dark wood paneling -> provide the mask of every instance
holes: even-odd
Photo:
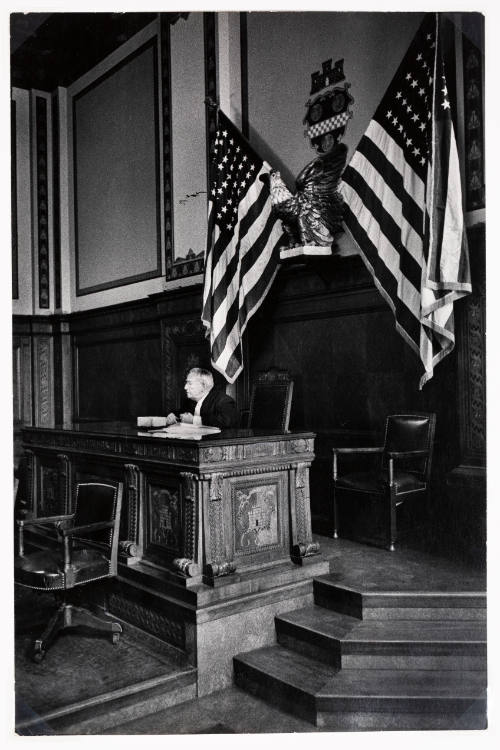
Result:
[[[158,339],[140,339],[135,338],[80,344],[77,351],[77,365],[78,383],[76,419],[104,420],[134,419],[141,414],[155,414],[161,412],[161,371],[160,348]]]
[[[439,364],[432,379],[419,391],[420,368],[418,359],[395,329],[392,313],[378,293],[359,257],[317,260],[305,265],[282,268],[275,284],[261,309],[248,327],[250,379],[259,371],[274,366],[289,370],[295,382],[290,424],[291,429],[311,429],[317,434],[315,449],[317,456],[311,470],[311,505],[316,529],[330,533],[331,505],[331,446],[375,444],[383,432],[386,415],[403,411],[434,411],[437,415],[434,473],[438,487],[444,487],[444,477],[459,461],[459,433],[457,415],[457,357],[455,351]]]

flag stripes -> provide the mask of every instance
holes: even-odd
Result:
[[[283,233],[280,221],[272,214],[269,187],[266,177],[270,174],[271,168],[260,159],[241,134],[220,110],[211,168],[207,252],[206,250],[202,319],[210,338],[212,365],[232,383],[243,369],[242,337],[249,320],[259,307],[266,295],[278,269],[279,251]]]
[[[463,220],[459,163],[441,54],[437,14],[427,14],[422,24],[344,173],[340,191],[346,203],[345,224],[354,239],[378,289],[393,311],[397,330],[419,356],[423,368],[420,387],[433,375],[434,366],[454,347],[453,302],[471,291],[467,246]]]

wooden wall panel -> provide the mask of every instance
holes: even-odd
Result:
[[[113,340],[92,342],[87,340],[79,343],[76,355],[78,385],[76,397],[76,418],[84,420],[135,420],[137,415],[154,414],[162,414],[160,345],[158,338],[131,338],[127,336]]]

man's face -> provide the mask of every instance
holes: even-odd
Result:
[[[186,392],[188,398],[194,401],[198,401],[205,394],[205,389],[200,377],[189,373],[186,379],[186,382],[184,388]]]

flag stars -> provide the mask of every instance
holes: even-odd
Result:
[[[450,104],[449,100],[445,99],[442,103],[441,106],[442,106],[444,110],[449,109],[450,109]]]
[[[413,142],[411,138],[407,138],[406,143],[407,146],[411,146]]]
[[[419,96],[423,96],[425,93],[425,92],[424,88],[421,87],[418,92]]]
[[[399,132],[402,132],[403,131],[403,127],[401,123],[398,128]]]
[[[396,95],[396,99],[401,99],[402,95],[402,92],[398,91]]]
[[[420,149],[418,148],[414,148],[413,151],[414,156],[418,156],[420,153]]]
[[[419,128],[422,133],[425,130],[426,126],[426,124],[424,122],[420,124]]]
[[[392,121],[393,126],[398,124],[398,120],[395,116]]]
[[[426,158],[422,157],[421,156],[420,163],[422,166],[425,165],[425,159]]]
[[[387,110],[386,117],[389,119],[391,119],[393,116],[392,110],[389,110],[388,112]]]
[[[411,86],[413,89],[417,87],[418,83],[415,79],[412,79]]]

